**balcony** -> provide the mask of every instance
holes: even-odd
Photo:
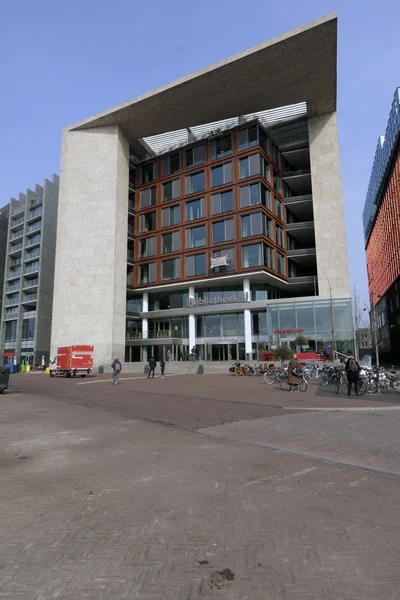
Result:
[[[291,211],[298,221],[302,222],[307,221],[313,220],[313,211],[312,194],[305,194],[296,196],[286,197],[284,203],[285,207]]]
[[[309,167],[304,169],[299,169],[291,171],[287,171],[283,173],[283,177],[284,181],[290,188],[295,196],[308,195],[311,193],[311,172]]]
[[[16,319],[17,318],[19,313],[18,309],[7,309],[5,312],[4,320]]]
[[[22,252],[23,243],[22,242],[14,245],[10,245],[9,250],[9,254],[15,256],[21,256]]]
[[[34,279],[32,279],[24,281],[23,284],[23,290],[30,288],[32,288],[37,287],[39,282],[38,278]]]
[[[290,258],[296,257],[315,256],[316,254],[316,249],[314,248],[298,248],[300,249],[295,249],[287,250],[287,257]]]
[[[42,225],[42,221],[40,220],[38,221],[33,223],[27,230],[27,234],[31,233],[35,231],[39,231],[41,229]]]
[[[24,268],[24,275],[29,275],[33,273],[35,273],[39,271],[39,263],[34,263],[29,265]]]
[[[129,238],[133,238],[135,237],[134,226],[130,225],[128,225],[128,236]]]
[[[17,298],[10,299],[6,299],[5,305],[6,307],[13,306],[18,306],[19,302],[19,294]]]
[[[20,228],[23,224],[25,219],[24,216],[21,216],[20,218],[14,219],[10,222],[10,226],[13,231],[16,228]]]
[[[25,253],[25,256],[24,261],[27,262],[36,258],[40,256],[40,249],[39,247]]]
[[[10,269],[7,275],[7,279],[10,280],[16,278],[18,278],[21,274],[21,267],[20,267],[16,269]]]
[[[127,249],[127,258],[128,262],[133,263],[134,261],[134,251],[130,249]]]
[[[28,215],[27,220],[29,222],[33,220],[37,217],[43,214],[43,209],[42,205],[40,205],[30,211]]]
[[[27,238],[26,243],[26,248],[30,248],[36,245],[39,245],[41,241],[41,234],[37,234],[29,238]]]
[[[128,211],[133,214],[135,214],[135,202],[132,200],[128,200]]]
[[[11,292],[19,291],[20,287],[20,282],[18,282],[11,285],[7,286],[6,294],[13,293]]]
[[[15,206],[11,214],[12,217],[16,217],[17,215],[21,215],[25,213],[25,205],[24,205],[18,204],[20,205]]]
[[[303,221],[297,222],[287,223],[286,227],[286,231],[294,241],[298,247],[303,248],[310,248],[315,247],[314,222],[312,221]],[[289,243],[289,248],[291,247]]]
[[[10,240],[13,240],[24,237],[23,236],[23,229],[20,229],[20,230],[10,234]]]
[[[22,302],[23,304],[35,302],[37,299],[38,298],[38,294],[36,293],[32,293],[34,294],[25,294],[23,299]]]
[[[126,340],[132,340],[153,339],[162,339],[181,338],[181,331],[174,332],[174,336],[171,331],[163,331],[153,332],[149,331],[147,337],[143,337],[143,332],[132,333],[128,332],[126,334]]]

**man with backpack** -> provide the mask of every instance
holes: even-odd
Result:
[[[122,366],[119,360],[119,359],[116,358],[112,364],[111,367],[113,370],[113,375],[114,385],[118,385],[119,383],[119,379],[120,373],[122,369]]]
[[[356,395],[358,395],[358,390],[360,375],[359,375],[361,370],[360,366],[354,356],[350,356],[346,362],[345,367],[348,383],[348,396],[350,396],[352,388],[354,384],[354,390]]]

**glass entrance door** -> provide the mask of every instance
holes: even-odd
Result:
[[[232,352],[231,345],[235,348],[234,354],[236,355],[236,345],[233,345],[225,343],[223,344],[213,344],[211,347],[211,361],[225,361],[232,360]]]

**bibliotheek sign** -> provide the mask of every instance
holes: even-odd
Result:
[[[282,329],[278,329],[274,331],[274,334],[280,335],[287,334],[300,333],[298,334],[303,333],[304,330],[302,329],[286,329],[280,330]]]
[[[249,295],[246,291],[242,293],[236,293],[229,295],[225,296],[223,295],[212,298],[207,298],[189,299],[188,304],[188,308],[203,306],[226,304],[249,302]]]

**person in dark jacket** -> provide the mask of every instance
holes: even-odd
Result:
[[[351,355],[346,362],[345,367],[348,383],[348,396],[350,396],[352,387],[354,386],[354,390],[356,395],[358,395],[358,389],[359,385],[360,375],[361,368],[357,360]]]
[[[150,370],[148,376],[149,379],[151,375],[153,379],[154,377],[156,365],[156,362],[154,358],[155,357],[151,357],[149,361],[149,368]]]
[[[164,360],[161,360],[160,362],[161,378],[165,378],[165,364]]]
[[[122,366],[119,360],[119,359],[116,358],[112,364],[111,367],[113,370],[113,375],[114,385],[118,385],[119,383],[119,378],[122,368]]]
[[[299,362],[296,358],[290,360],[288,367],[288,375],[289,391],[294,392],[299,392],[299,376],[301,372],[301,366]]]

